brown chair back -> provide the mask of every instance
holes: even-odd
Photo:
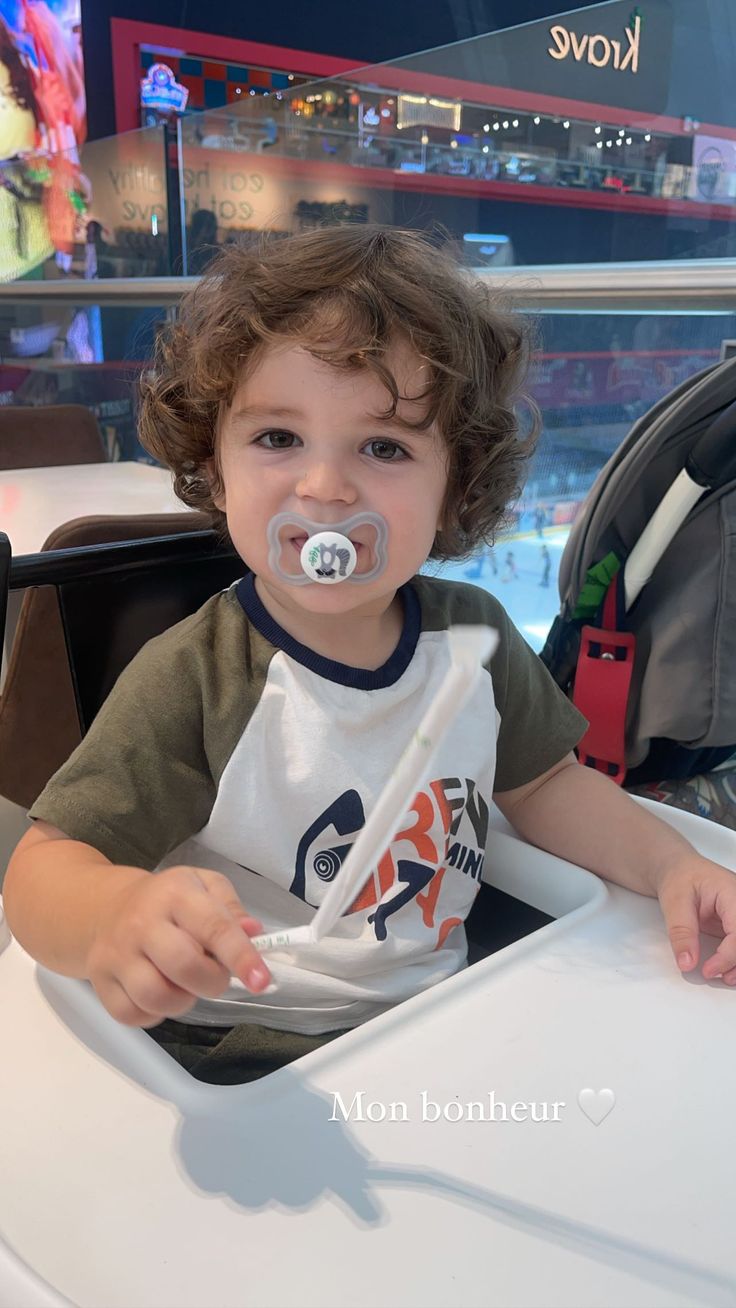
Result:
[[[30,807],[51,776],[69,756],[82,737],[70,673],[56,588],[50,585],[31,588],[23,596],[0,705],[0,795],[24,807]],[[90,545],[100,545],[203,530],[211,526],[208,516],[195,511],[172,514],[121,516],[92,516],[75,519],[56,528],[43,545],[43,551]]]
[[[0,406],[0,470],[98,463],[108,461],[96,417],[83,405],[69,404],[36,407]]]

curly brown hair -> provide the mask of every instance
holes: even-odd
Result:
[[[153,366],[143,379],[139,437],[147,450],[175,472],[175,492],[186,504],[211,514],[214,526],[222,529],[225,518],[212,499],[222,490],[217,469],[217,434],[220,415],[264,347],[288,338],[339,369],[371,369],[383,382],[390,402],[382,417],[394,419],[400,391],[384,357],[398,337],[407,340],[428,366],[429,381],[420,398],[425,402],[424,415],[412,427],[421,430],[436,422],[448,449],[448,480],[442,519],[429,557],[442,560],[464,558],[482,542],[492,543],[507,507],[520,491],[525,464],[534,447],[537,424],[533,417],[522,434],[517,408],[529,353],[529,335],[521,317],[492,303],[488,290],[425,234],[374,225],[330,227],[283,239],[265,237],[258,248],[232,246],[222,251],[195,289],[183,298],[179,319],[159,336]]]

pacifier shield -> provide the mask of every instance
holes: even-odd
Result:
[[[327,529],[310,536],[302,547],[300,559],[304,573],[310,580],[323,584],[334,584],[348,579],[354,571],[357,561],[357,552],[349,538],[339,532]]]
[[[275,515],[268,524],[269,568],[282,581],[295,586],[314,584],[333,585],[342,581],[365,584],[373,581],[383,573],[388,563],[388,525],[381,515],[367,510],[330,525],[313,521],[298,513],[283,513]]]

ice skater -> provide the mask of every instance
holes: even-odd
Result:
[[[514,580],[518,580],[518,575],[513,551],[508,550],[505,558],[504,573],[501,581],[508,582]]]
[[[539,585],[544,588],[548,588],[550,583],[551,561],[551,557],[547,546],[544,543],[541,547],[542,569],[542,576]]]

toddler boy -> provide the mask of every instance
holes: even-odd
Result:
[[[416,574],[428,559],[462,558],[492,537],[519,485],[532,440],[521,436],[515,410],[526,357],[521,321],[494,309],[485,290],[415,232],[345,226],[323,230],[250,252],[231,247],[187,300],[144,385],[140,439],[172,471],[179,496],[226,528],[248,571],[240,582],[144,648],[120,678],[85,739],[33,805],[34,826],[13,855],[4,886],[8,922],[22,945],[47,966],[91,981],[107,1010],[122,1023],[146,1027],[202,1079],[246,1080],[452,975],[467,959],[464,922],[479,887],[491,799],[527,840],[643,894],[658,895],[681,969],[696,966],[700,926],[725,937],[703,973],[736,984],[736,880],[598,774],[578,766],[572,751],[586,726],[492,597],[477,588]],[[439,749],[432,772],[399,832],[330,936],[289,956],[260,957],[249,937],[309,921],[448,669],[448,626],[484,622],[499,631],[500,645],[475,692]],[[335,553],[323,554],[319,575],[304,571],[304,545],[330,527],[347,540],[339,584],[327,584]]]

